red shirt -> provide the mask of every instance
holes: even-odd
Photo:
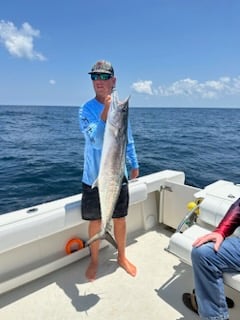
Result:
[[[236,228],[240,226],[240,197],[238,200],[233,203],[229,209],[226,214],[221,221],[214,231],[219,233],[225,238],[229,236],[234,232]]]

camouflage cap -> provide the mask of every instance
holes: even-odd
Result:
[[[91,74],[97,73],[101,73],[112,74],[110,75],[114,76],[114,70],[110,62],[103,60],[99,61],[97,61],[93,66],[90,72],[88,73]]]

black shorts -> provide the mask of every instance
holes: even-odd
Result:
[[[82,197],[81,206],[82,218],[85,220],[96,220],[101,219],[101,214],[99,196],[98,189],[97,187],[93,188],[91,186],[87,185],[84,183],[82,183]],[[128,183],[123,182],[119,197],[114,210],[112,218],[119,218],[127,216],[128,213],[129,197]]]

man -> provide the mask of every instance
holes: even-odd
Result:
[[[101,216],[98,189],[91,187],[97,178],[99,170],[105,125],[111,101],[111,93],[116,84],[116,79],[114,75],[114,70],[110,62],[103,60],[96,62],[89,73],[91,77],[95,93],[95,97],[86,103],[80,108],[79,113],[80,129],[83,133],[85,138],[84,163],[82,182],[83,191],[82,202],[82,218],[89,221],[89,239],[101,230]],[[129,201],[128,184],[123,183],[113,216],[114,234],[118,249],[118,264],[132,276],[136,276],[136,267],[127,259],[125,254],[126,240],[126,223],[125,218],[127,214]],[[139,175],[138,163],[133,139],[130,126],[129,125],[128,130],[127,159],[130,161],[131,169],[130,178],[133,179]],[[99,241],[95,241],[90,245],[91,253],[91,260],[86,272],[86,277],[92,282],[96,277],[98,267]]]
[[[201,319],[210,320],[228,320],[229,318],[228,308],[233,307],[234,303],[231,299],[225,297],[224,291],[223,272],[240,272],[240,238],[236,237],[228,237],[234,232],[236,228],[240,226],[240,198],[234,203],[233,203],[220,223],[213,232],[199,238],[193,243],[193,247],[191,255],[195,286],[195,291],[192,293],[183,293],[183,301],[186,306],[197,313],[198,313]]]

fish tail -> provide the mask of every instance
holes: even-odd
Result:
[[[107,231],[106,231],[104,239],[108,241],[109,243],[113,245],[113,248],[114,246],[117,250],[118,248],[117,243],[116,242],[112,235]]]
[[[115,240],[111,234],[107,231],[104,232],[104,233],[101,231],[95,235],[88,240],[85,244],[85,246],[89,246],[94,242],[98,240],[105,240],[109,242],[111,244],[117,249],[117,244]]]
[[[88,246],[94,242],[98,240],[100,240],[104,239],[104,233],[101,231],[99,232],[89,239],[85,244],[85,246]]]

